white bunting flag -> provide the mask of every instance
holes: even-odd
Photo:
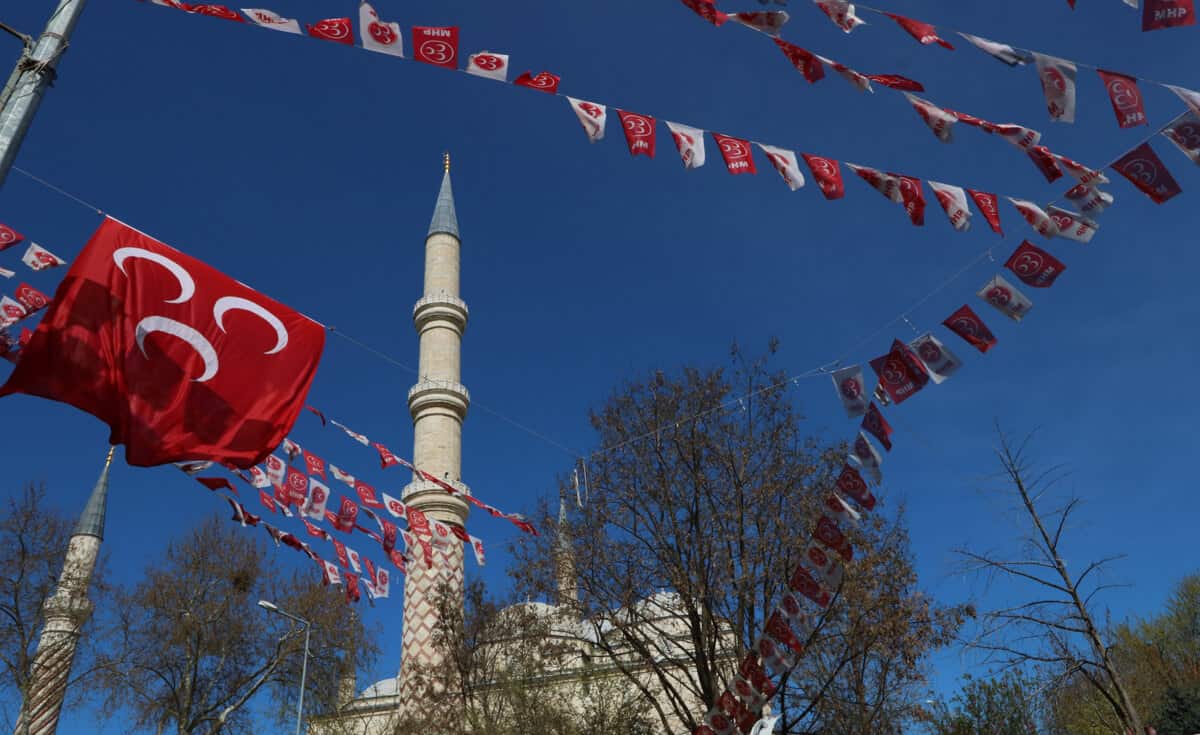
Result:
[[[479,566],[485,566],[485,559],[484,546],[481,539],[470,535],[470,543],[475,555],[475,557]]]
[[[1040,207],[1031,201],[1010,197],[1006,197],[1018,210],[1026,221],[1040,234],[1048,238],[1058,235],[1057,227],[1053,219]]]
[[[1004,123],[993,125],[989,130],[993,132],[1014,146],[1023,151],[1028,151],[1039,144],[1041,137],[1041,132],[1016,124]]]
[[[390,573],[384,566],[379,566],[376,570],[374,584],[376,597],[381,598],[388,598],[390,594]]]
[[[245,8],[241,11],[254,23],[262,27],[299,35],[303,35],[299,22],[294,19],[284,18],[272,11],[263,9],[249,9]]]
[[[362,45],[364,49],[375,52],[399,57],[403,57],[403,36],[399,24],[394,22],[383,22],[369,3],[364,0],[360,3],[359,16],[359,26]]]
[[[868,92],[873,94],[874,91],[871,84],[871,80],[864,75],[838,62],[833,61],[816,54],[817,59],[830,67],[841,76],[852,84],[861,92]]]
[[[953,125],[958,122],[958,117],[930,102],[905,91],[904,95],[930,129],[939,140],[945,143],[953,142]]]
[[[972,215],[969,207],[965,190],[960,187],[926,180],[946,214],[953,228],[958,231],[965,231],[969,229]]]
[[[869,440],[864,432],[860,431],[854,442],[851,446],[850,457],[861,473],[865,472],[876,486],[882,483],[882,456]],[[842,504],[848,506],[843,499]]]
[[[326,585],[332,584],[339,585],[342,583],[340,573],[337,565],[329,561],[321,560],[324,575],[323,582]]]
[[[1058,236],[1067,239],[1086,244],[1090,242],[1099,228],[1099,224],[1075,212],[1055,206],[1047,206],[1047,213],[1056,224]]]
[[[361,573],[361,558],[358,552],[352,548],[346,547],[346,552],[349,563],[355,573]]]
[[[382,500],[389,513],[398,518],[406,519],[407,515],[407,508],[404,503],[386,493],[381,493]]]
[[[1104,184],[1111,182],[1103,172],[1092,169],[1074,160],[1058,154],[1052,153],[1051,154],[1061,167],[1081,184]]]
[[[334,478],[346,484],[353,489],[356,485],[356,478],[352,475],[342,470],[335,465],[330,464],[329,469]]]
[[[24,305],[6,295],[0,298],[0,328],[5,328],[18,322],[27,316],[28,312]]]
[[[271,484],[269,479],[263,469],[258,466],[252,466],[248,471],[250,475],[250,480],[251,484],[254,488],[261,489],[269,488]]]
[[[605,105],[597,103],[575,99],[568,96],[566,98],[579,120],[587,136],[590,143],[594,143],[604,138],[607,115],[607,109]]]
[[[1075,64],[1071,61],[1041,54],[1033,53],[1051,119],[1058,122],[1074,123],[1076,106],[1076,85],[1077,69]]]
[[[763,716],[752,728],[749,735],[772,735],[775,731],[777,724],[783,715],[768,715]]]
[[[466,71],[470,74],[506,83],[509,69],[509,56],[506,54],[494,53],[486,50],[469,56]]]
[[[795,191],[805,186],[805,179],[799,167],[797,157],[794,151],[759,143],[757,144],[783,179],[791,191]]]
[[[300,516],[321,520],[325,518],[326,507],[330,496],[330,489],[314,477],[309,477],[309,487],[306,499],[300,510]]]
[[[801,558],[801,563],[808,568],[814,578],[825,587],[831,590],[837,590],[841,585],[843,574],[843,567],[835,555],[828,553],[824,547],[815,542],[810,542]]]
[[[16,272],[2,268],[0,268],[0,276],[7,278],[12,278]]]
[[[903,198],[900,177],[869,167],[862,166],[847,162],[846,165],[862,179],[868,183],[886,198],[895,203],[899,204],[903,202]]]
[[[696,169],[704,165],[706,158],[704,136],[703,131],[683,124],[666,121],[668,127],[680,156],[685,169]]]
[[[364,446],[370,446],[369,440],[366,436],[353,431],[344,425],[334,420],[329,422],[341,429],[351,438]]]
[[[1172,85],[1165,85],[1184,101],[1195,115],[1200,115],[1200,93],[1183,87]]]
[[[286,470],[286,463],[276,455],[273,454],[268,456],[265,462],[266,466],[266,474],[270,484],[276,486],[282,486]]]
[[[814,0],[815,4],[837,25],[845,32],[849,33],[859,26],[866,23],[856,16],[855,6],[847,0]]]
[[[909,345],[925,367],[932,381],[936,384],[940,384],[953,375],[963,364],[960,359],[932,334],[926,333],[913,340]]]
[[[976,293],[983,300],[1014,321],[1020,322],[1032,308],[1033,304],[1028,298],[1000,275],[996,275]]]
[[[855,418],[864,415],[867,409],[869,401],[869,394],[864,381],[862,368],[859,364],[834,371],[832,377],[834,385],[849,418]]]
[[[1195,164],[1200,165],[1200,113],[1189,112],[1173,121],[1163,131],[1163,135],[1168,139]]]
[[[958,32],[960,36],[981,50],[1009,66],[1023,65],[1029,62],[1030,58],[1023,53],[1018,51],[1010,45],[1001,43],[964,33]]]
[[[66,261],[51,253],[37,244],[31,242],[28,248],[22,258],[23,262],[34,271],[40,271],[59,266],[65,265]]]
[[[1112,205],[1114,201],[1113,196],[1094,187],[1081,185],[1073,188],[1066,193],[1065,197],[1073,203],[1082,213],[1093,216],[1101,214],[1107,207]]]

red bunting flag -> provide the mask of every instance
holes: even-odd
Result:
[[[728,170],[731,175],[746,174],[756,174],[756,170],[748,141],[713,132],[711,133],[719,148]]]
[[[558,87],[560,82],[560,77],[546,71],[542,71],[535,75],[528,72],[521,74],[513,83],[514,85],[526,87],[551,94],[557,94]]]
[[[394,517],[403,518],[407,518],[407,507],[403,502],[393,497],[386,493],[382,493],[383,502],[386,508]]]
[[[870,403],[860,427],[876,438],[887,451],[890,451],[892,447],[891,437],[893,430],[874,403]]]
[[[1047,212],[1055,224],[1058,236],[1067,239],[1086,244],[1090,242],[1100,227],[1097,223],[1075,212],[1055,206],[1047,206]]]
[[[681,0],[682,3],[693,11],[702,18],[713,24],[714,26],[719,27],[727,21],[729,16],[715,7],[712,0]]]
[[[814,83],[824,78],[824,68],[820,60],[812,53],[802,48],[776,37],[774,41],[791,63],[804,77],[810,83]]]
[[[854,5],[846,0],[814,0],[819,9],[823,11],[833,22],[845,32],[849,33],[865,22],[857,17]]]
[[[1023,283],[1036,288],[1045,288],[1052,285],[1060,274],[1065,270],[1066,266],[1046,251],[1028,242],[1024,241],[1005,263],[1005,267],[1014,273]]]
[[[399,23],[382,21],[374,9],[366,0],[362,0],[359,9],[359,28],[363,48],[370,51],[399,57],[403,57],[403,36]]]
[[[1200,166],[1200,115],[1194,112],[1189,112],[1172,122],[1164,129],[1163,134],[1182,152],[1194,163]]]
[[[340,574],[337,566],[331,562],[323,560],[319,560],[323,571],[323,585],[327,586],[331,584],[339,585],[342,583]]]
[[[1046,146],[1032,146],[1027,151],[1028,156],[1048,182],[1054,182],[1064,175],[1058,164],[1058,160],[1055,156]]]
[[[954,50],[954,46],[937,35],[936,29],[933,25],[920,21],[891,13],[883,13],[898,24],[922,45],[937,44],[949,50]]]
[[[998,135],[1007,142],[1020,150],[1027,151],[1038,144],[1042,137],[1040,132],[1020,125],[1006,123],[1004,124],[990,124],[983,129]]]
[[[16,300],[22,304],[27,311],[27,315],[32,314],[49,305],[51,299],[47,296],[35,288],[25,283],[21,283],[16,290],[14,294]]]
[[[412,31],[413,39],[413,53],[416,60],[425,63],[452,69],[457,68],[458,50],[458,37],[459,29],[455,27],[413,27]]]
[[[952,142],[953,138],[952,126],[959,120],[959,116],[928,101],[906,92],[905,97],[914,108],[922,119],[938,139],[945,143]]]
[[[922,84],[916,81],[900,75],[890,74],[867,74],[866,78],[887,87],[901,91],[918,92],[926,91]]]
[[[997,340],[986,325],[968,305],[964,305],[942,322],[946,327],[983,353],[987,352],[997,344]]]
[[[986,220],[993,231],[1003,236],[1003,231],[1001,227],[997,195],[991,193],[968,189],[967,190],[972,199],[980,210]]]
[[[386,469],[392,466],[401,465],[401,460],[395,455],[385,446],[380,443],[375,443],[374,445],[379,453],[381,461],[381,469]]]
[[[350,17],[325,19],[315,24],[307,25],[308,35],[316,38],[353,46],[354,42]]]
[[[479,566],[484,566],[486,560],[484,546],[482,540],[476,537],[472,536],[470,537],[470,544],[474,552],[477,562]]]
[[[237,489],[227,478],[221,477],[197,477],[196,480],[211,491],[215,491],[219,489],[227,489],[237,494]]]
[[[321,422],[323,427],[327,425],[327,421],[324,413],[312,406],[306,406],[306,409],[315,415]]]
[[[356,525],[359,508],[354,502],[347,498],[342,498],[339,510],[333,518],[329,518],[328,512],[326,518],[331,522],[335,529],[347,533],[352,533]]]
[[[258,495],[261,504],[274,514],[276,511],[276,504],[271,495],[264,490],[260,489]]]
[[[1101,172],[1092,169],[1063,155],[1057,154],[1052,154],[1058,163],[1064,170],[1081,184],[1102,184],[1109,183],[1109,179]]]
[[[901,200],[905,210],[914,226],[924,226],[924,215],[926,207],[926,202],[923,192],[921,180],[913,177],[898,175]]]
[[[1056,57],[1033,53],[1050,117],[1054,121],[1070,123],[1075,122],[1077,68],[1074,62]]]
[[[361,481],[355,481],[354,488],[362,504],[370,508],[382,509],[386,506],[379,500],[373,487]]]
[[[225,500],[229,503],[234,514],[231,519],[239,522],[243,527],[258,526],[262,518],[251,513],[239,502],[230,497],[225,496]]]
[[[1032,301],[1001,276],[997,274],[978,291],[977,295],[1013,321],[1020,322],[1033,306]]]
[[[876,507],[876,499],[859,473],[854,467],[847,463],[843,467],[836,483],[836,489],[842,493],[858,502],[865,510],[870,511]]]
[[[967,231],[970,226],[971,214],[964,189],[960,187],[929,180],[927,182],[934,193],[939,203],[945,212],[953,228],[958,231]]]
[[[861,365],[854,365],[834,371],[831,376],[837,392],[849,419],[861,416],[866,412],[869,401]]]
[[[323,459],[314,454],[304,450],[303,455],[308,475],[318,475],[323,478],[328,479],[325,472],[325,464]]]
[[[871,85],[871,80],[866,76],[842,64],[827,58],[820,56],[816,57],[824,64],[829,65],[832,69],[849,82],[860,92],[873,92]]]
[[[353,431],[344,425],[336,421],[331,421],[330,423],[343,430],[344,433],[351,438],[364,446],[370,446],[370,441],[366,436]]]
[[[844,183],[838,161],[818,156],[801,153],[820,189],[827,200],[836,200],[844,197]]]
[[[920,362],[906,345],[895,339],[890,352],[871,361],[871,366],[879,376],[880,382],[892,402],[899,405],[922,389],[928,382],[929,378]]]
[[[804,186],[805,180],[800,170],[796,154],[792,151],[760,143],[759,147],[772,165],[781,176],[791,191],[795,191]]]
[[[302,407],[325,341],[323,327],[200,262],[114,220],[106,218],[69,270],[50,308],[0,395],[22,392],[68,403],[109,423],[111,443],[126,445],[126,462],[136,466],[151,466],[174,461],[208,459],[247,468],[263,460],[292,426]]]
[[[1162,204],[1182,192],[1181,188],[1154,151],[1148,142],[1130,151],[1112,164],[1112,168],[1126,178],[1157,204]]]
[[[814,532],[814,538],[831,551],[837,554],[846,562],[852,561],[854,554],[853,546],[838,527],[835,521],[827,516],[823,516],[818,522]]]
[[[283,495],[287,505],[302,505],[307,497],[308,483],[308,478],[304,473],[297,469],[289,466],[287,470],[286,482]]]
[[[750,12],[734,12],[729,17],[736,22],[747,27],[771,36],[777,36],[780,31],[790,18],[789,14],[784,11],[754,11]]]
[[[653,117],[625,111],[617,109],[618,114],[622,124],[629,149],[632,156],[643,155],[653,159],[655,151],[655,121]]]
[[[900,183],[898,175],[883,172],[874,168],[849,163],[845,164],[858,176],[869,184],[884,197],[895,203],[901,203]]]
[[[798,565],[788,583],[791,590],[802,595],[810,600],[822,609],[827,608],[832,600],[832,593],[824,588],[813,576],[811,572],[804,566]]]
[[[1058,233],[1056,224],[1043,209],[1031,201],[1010,197],[1006,197],[1017,209],[1025,220],[1040,234],[1048,238],[1055,237]]]
[[[244,22],[243,18],[235,11],[223,5],[211,4],[194,4],[184,7],[188,12],[210,16],[238,22]]]
[[[0,251],[5,250],[23,241],[25,237],[7,225],[0,224]]]
[[[1196,23],[1195,12],[1193,0],[1144,0],[1143,11],[1142,28],[1143,32],[1176,27],[1190,26]]]
[[[302,518],[302,522],[305,527],[306,531],[310,536],[325,539],[327,532],[306,519]]]
[[[1149,124],[1144,107],[1144,101],[1137,84],[1136,78],[1115,72],[1103,70],[1097,70],[1108,93],[1119,127],[1123,129]]]
[[[780,613],[776,611],[769,618],[764,627],[764,632],[777,642],[782,644],[798,655],[802,654],[804,649],[802,644]]]
[[[928,332],[917,337],[909,345],[928,373],[931,380],[936,384],[940,384],[957,372],[964,365],[959,358],[934,336]]]

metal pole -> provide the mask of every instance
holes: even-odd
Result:
[[[304,657],[302,664],[302,670],[297,717],[296,735],[302,735],[302,725],[304,698],[306,683],[306,678],[307,662],[309,654],[309,638],[311,630],[311,623],[305,620],[305,634]]]
[[[32,50],[23,52],[15,70],[11,92],[0,108],[0,187],[2,187],[19,149],[38,109],[42,96],[54,80],[58,61],[69,45],[69,39],[87,0],[59,0],[58,5]]]

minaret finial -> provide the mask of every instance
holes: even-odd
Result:
[[[116,447],[110,446],[103,469],[72,535],[89,535],[102,539],[105,525],[107,498],[109,486],[109,471],[113,460]]]
[[[443,153],[444,172],[449,173],[451,166],[451,159],[448,151]]]
[[[106,471],[110,468],[114,457],[116,446],[111,444],[107,454],[104,469]]]

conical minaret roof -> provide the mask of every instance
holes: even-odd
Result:
[[[445,233],[460,238],[450,175],[450,161],[449,154],[445,154],[444,161],[444,175],[435,208],[428,235],[432,236],[436,233]]]
[[[83,512],[72,535],[90,535],[102,540],[105,526],[107,498],[109,483],[109,472],[113,457],[115,447],[110,447],[105,464]]]

